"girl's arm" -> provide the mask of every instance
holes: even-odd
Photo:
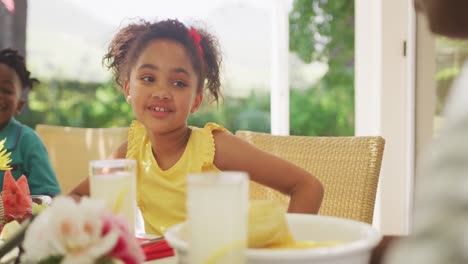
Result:
[[[290,202],[288,212],[293,213],[318,213],[323,198],[324,192],[322,185],[319,180],[305,170],[289,162],[259,149],[245,141],[233,135],[218,131],[213,131],[215,143],[215,155],[214,164],[221,170],[246,171],[249,175],[251,180],[270,187],[290,196]]]
[[[90,196],[89,177],[86,177],[83,181],[76,186],[69,194],[70,196],[76,200],[78,200],[83,196]],[[125,142],[120,146],[113,152],[109,158],[110,159],[117,159],[124,158],[126,157],[127,147],[127,142]]]

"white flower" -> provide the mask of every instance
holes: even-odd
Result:
[[[112,250],[119,236],[118,232],[112,231],[104,235],[102,234],[103,224],[103,216],[107,211],[105,205],[102,201],[83,198],[80,203],[76,203],[72,198],[64,196],[58,196],[53,201],[51,206],[36,217],[27,231],[23,245],[25,251],[22,257],[22,261],[27,262],[35,262],[46,259],[51,256],[65,256],[61,263],[68,264],[92,263],[97,259],[105,255]]]

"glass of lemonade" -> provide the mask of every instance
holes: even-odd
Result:
[[[189,263],[194,264],[216,263],[231,264],[242,264],[246,263],[245,256],[245,251],[247,243],[248,201],[248,190],[249,178],[246,172],[220,172],[218,173],[210,173],[192,174],[188,176],[187,183],[187,222],[190,241],[189,242]]]
[[[134,234],[135,231],[137,207],[136,202],[136,161],[129,159],[117,159],[113,160],[96,160],[90,161],[89,171],[90,170],[89,178],[90,182],[90,193],[92,198],[104,200],[109,209],[113,211],[114,213],[123,215],[128,223],[129,230]]]

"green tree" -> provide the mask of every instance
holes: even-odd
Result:
[[[245,98],[226,97],[218,106],[208,103],[204,103],[199,111],[194,115],[190,116],[188,123],[195,126],[202,127],[208,122],[215,122],[221,124],[231,131],[234,132],[238,130],[250,130],[262,132],[270,132],[270,115],[269,111],[270,103],[270,97],[268,93],[256,93],[254,88],[249,96]]]
[[[310,87],[310,91],[302,92],[293,90],[291,97],[291,134],[316,135],[354,135],[354,4],[353,0],[342,1],[320,0],[294,0],[292,10],[289,16],[290,32],[290,50],[296,53],[305,62],[320,61],[328,64],[329,70],[318,84]],[[314,115],[307,115],[306,112]]]
[[[115,90],[112,82],[102,83],[86,83],[78,81],[60,80],[52,80],[48,81],[44,81],[30,93],[29,98],[28,106],[18,118],[20,121],[33,128],[40,123],[55,125],[82,127],[109,127],[128,126],[133,118],[133,114],[130,107],[126,102],[123,95]]]

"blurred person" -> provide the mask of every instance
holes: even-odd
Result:
[[[385,237],[381,244],[374,252],[372,263],[380,263],[382,256],[385,264],[409,263],[414,264],[435,264],[468,263],[468,119],[468,64],[467,62],[453,86],[444,110],[445,125],[440,134],[424,157],[415,190],[414,222],[411,234],[406,237]],[[453,38],[468,39],[468,0],[415,0],[415,6],[417,10],[426,14],[430,28],[433,33]]]
[[[5,146],[6,151],[11,153],[10,159],[12,160],[10,164],[12,176],[17,180],[21,175],[25,175],[28,181],[31,195],[48,195],[52,196],[60,194],[61,190],[44,144],[34,130],[21,123],[14,118],[15,115],[20,114],[23,107],[26,103],[27,94],[33,87],[37,80],[30,77],[30,73],[26,67],[24,58],[15,49],[4,49],[0,51],[0,140],[6,139]],[[0,182],[3,183],[4,173],[4,171],[0,171]],[[1,183],[0,189],[4,187]]]

